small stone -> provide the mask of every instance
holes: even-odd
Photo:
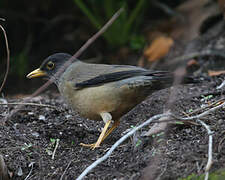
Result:
[[[18,176],[22,176],[23,174],[22,168],[20,167],[19,166],[17,174]]]
[[[191,131],[191,129],[187,129],[185,130],[188,135]]]
[[[218,125],[219,123],[220,125],[224,123],[224,120],[223,119],[219,119],[218,121]]]
[[[2,98],[0,98],[0,103],[7,104],[8,103],[6,99]],[[3,107],[7,107],[7,105],[3,105]]]
[[[34,115],[34,112],[28,112],[28,115]]]
[[[40,136],[39,133],[35,132],[32,132],[34,133],[30,133],[35,137],[39,137]]]
[[[68,120],[72,115],[68,114],[65,116]]]
[[[46,119],[44,115],[39,115],[39,120],[43,120],[44,121]]]

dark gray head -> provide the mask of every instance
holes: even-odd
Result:
[[[40,66],[39,68],[33,71],[27,75],[27,78],[32,78],[37,77],[46,76],[49,78],[53,79],[53,81],[58,81],[59,78],[64,71],[65,71],[69,64],[68,60],[72,57],[70,54],[64,53],[56,53],[46,58]],[[67,61],[68,63],[68,64],[66,63]]]
[[[63,71],[63,66],[72,56],[70,54],[62,53],[56,53],[46,58],[40,66],[40,68],[39,69],[47,74],[47,76],[51,78],[53,77],[57,74],[58,78],[63,73],[66,67],[65,67]]]

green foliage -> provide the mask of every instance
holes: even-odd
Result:
[[[201,95],[202,99],[201,97],[201,101],[207,101],[211,99],[212,97],[213,99],[213,95],[209,95],[207,96]]]
[[[32,39],[31,35],[30,34],[27,38],[23,47],[19,52],[18,54],[14,55],[11,59],[13,70],[16,75],[20,78],[23,79],[28,71],[28,64],[29,60],[28,55],[30,51]]]
[[[141,145],[142,141],[141,139],[138,139],[135,145],[135,147],[139,147],[137,146]]]
[[[18,61],[17,59],[18,63],[18,66],[16,67],[20,67],[18,69],[18,73],[20,77],[24,77],[24,74],[26,74],[28,67],[27,69],[28,65],[28,58],[26,54],[22,52],[18,55]]]
[[[56,140],[57,139],[51,138],[50,139],[51,143],[54,144],[55,144]]]
[[[24,151],[32,147],[33,146],[30,142],[29,144],[25,143],[24,146],[21,147],[21,150]]]
[[[103,35],[104,38],[107,42],[112,48],[125,45],[130,45],[131,48],[136,50],[144,47],[145,41],[143,35],[137,34],[137,30],[140,26],[142,22],[142,16],[146,8],[146,0],[141,0],[137,1],[132,10],[127,10],[131,8],[128,7],[128,1],[124,0],[92,0],[86,1],[78,0],[74,0],[74,2],[86,16],[95,28],[98,30],[104,25],[119,8],[123,7],[124,11],[121,14],[117,19],[109,28]]]
[[[185,124],[183,122],[179,121],[175,121],[175,124],[181,125]]]
[[[25,78],[24,77],[28,70],[28,58],[27,54],[23,51],[13,57],[11,59],[13,72],[21,78]]]
[[[131,49],[138,50],[142,48],[143,48],[144,44],[145,44],[145,40],[143,36],[144,35],[133,35],[132,37],[131,35],[130,44]]]
[[[153,134],[152,136],[153,138],[162,136],[163,134],[164,136],[164,132],[160,132],[162,133]]]
[[[223,169],[224,170],[219,170],[215,172],[211,173],[210,172],[209,179],[210,180],[224,180],[225,178],[225,170]],[[185,178],[179,178],[179,180],[204,180],[205,174],[200,175],[192,174],[187,177]]]

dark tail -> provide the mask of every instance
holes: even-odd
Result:
[[[172,85],[173,83],[176,84],[176,83],[179,84],[190,84],[199,83],[201,82],[200,79],[189,76],[185,76],[181,77],[175,75],[175,73],[173,73],[165,71],[157,71],[149,75],[153,76],[153,79],[162,83],[169,84],[167,85]]]

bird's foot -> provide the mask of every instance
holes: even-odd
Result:
[[[101,146],[97,143],[90,144],[80,143],[80,145],[86,147],[90,147],[93,151],[96,147],[97,148]]]

